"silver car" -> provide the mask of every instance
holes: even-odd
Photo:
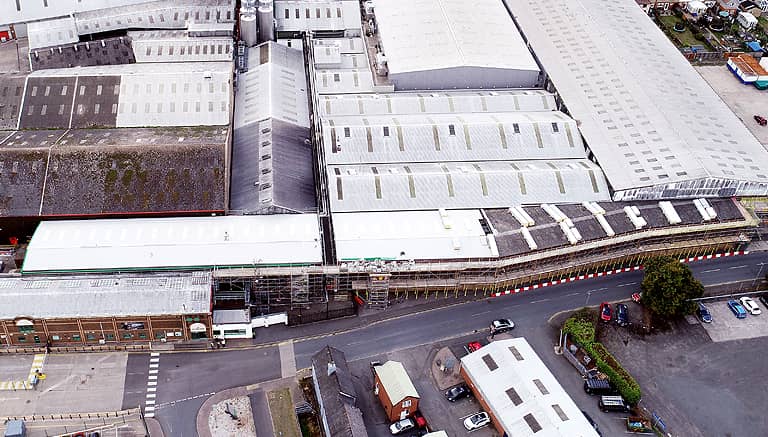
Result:
[[[469,431],[475,430],[487,426],[490,422],[490,418],[488,413],[481,411],[470,416],[465,419],[463,423],[464,427]]]

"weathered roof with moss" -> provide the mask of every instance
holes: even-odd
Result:
[[[8,138],[0,134],[0,215],[11,216],[161,212],[219,211],[225,210],[226,194],[226,159],[228,127],[195,127],[190,128],[88,129],[66,131],[58,130],[34,130],[13,132]]]

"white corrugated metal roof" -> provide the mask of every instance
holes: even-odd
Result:
[[[373,92],[374,86],[372,74],[369,69],[352,69],[348,70],[336,69],[331,70],[317,70],[316,75],[315,83],[318,94],[343,94],[347,93],[352,94]]]
[[[344,30],[358,30],[358,35],[361,27],[360,16],[360,3],[356,0],[276,0],[274,6],[277,31],[304,31],[325,30],[329,31]]]
[[[316,214],[296,215],[124,219],[56,221],[40,223],[29,245],[22,271],[26,273],[47,272],[114,270],[135,270],[165,268],[188,268],[198,266],[215,266],[279,264],[305,264],[322,262],[320,238]]]
[[[0,319],[12,319],[18,317],[46,318],[109,317],[210,313],[211,287],[210,273],[205,272],[177,274],[117,275],[34,277],[0,277],[0,300],[4,301],[0,309]]]
[[[27,24],[27,28],[29,47],[32,50],[40,48],[60,45],[79,41],[79,38],[73,17],[62,17],[64,18],[53,19],[36,22],[31,22]]]
[[[342,260],[377,259],[398,259],[402,260],[476,258],[487,258],[498,257],[493,234],[486,236],[480,222],[483,217],[479,210],[452,210],[441,212],[433,211],[398,211],[355,213],[338,213],[333,215],[334,236],[338,258]]]
[[[187,31],[175,30],[166,30],[164,31],[138,31],[128,32],[136,61],[140,63],[147,62],[178,62],[201,61],[231,61],[233,57],[233,41],[231,37],[189,37]]]
[[[235,106],[234,129],[269,118],[276,118],[300,126],[309,127],[309,113],[303,51],[270,42],[249,49],[248,60],[249,58],[248,71],[239,75]]]
[[[470,66],[500,69],[539,71],[538,66],[502,3],[497,0],[477,0],[471,3],[464,0],[411,0],[405,7],[401,0],[375,0],[375,14],[381,40],[388,62],[390,74]]]
[[[379,366],[375,366],[376,373],[391,401],[395,405],[407,397],[420,398],[402,363],[390,360]]]
[[[399,164],[329,165],[327,169],[331,209],[336,212],[402,210],[419,210],[445,208],[461,209],[468,208],[498,208],[512,205],[573,202],[575,198],[581,201],[601,201],[610,199],[607,185],[599,168],[588,159],[548,161],[542,160]]]
[[[577,120],[586,141],[600,163],[613,189],[618,191],[640,187],[659,186],[658,195],[664,197],[663,189],[676,193],[677,183],[708,178],[752,181],[768,185],[768,153],[646,14],[633,0],[602,1],[592,0],[504,0],[513,12],[519,25],[563,99],[571,115]]]
[[[322,119],[326,163],[331,164],[349,164],[399,162],[413,163],[421,162],[473,161],[539,159],[560,159],[587,158],[575,121],[558,111],[536,112],[478,113],[456,114],[413,114],[353,116],[327,116]]]
[[[461,358],[461,367],[492,412],[494,417],[509,436],[517,436],[558,437],[562,436],[577,437],[597,437],[598,435],[586,419],[577,406],[524,338],[494,341],[478,350]],[[540,430],[531,429],[534,422],[541,426]]]
[[[440,113],[456,113],[534,111],[557,111],[554,95],[544,90],[506,90],[488,91],[480,90],[478,91],[443,91],[416,93],[405,92],[352,95],[328,95],[320,97],[319,111],[323,116],[360,115],[412,114],[425,113],[433,114]]]

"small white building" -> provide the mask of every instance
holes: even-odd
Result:
[[[746,30],[750,30],[754,28],[758,23],[758,19],[753,15],[747,12],[739,12],[736,21]]]
[[[474,394],[481,408],[491,416],[491,424],[500,435],[548,437],[564,436],[575,437],[594,437],[598,435],[577,406],[524,338],[494,341],[478,350],[461,358],[461,373]]]
[[[686,11],[692,15],[692,16],[697,17],[704,13],[707,9],[707,5],[702,2],[697,0],[694,0],[687,3],[685,7]]]

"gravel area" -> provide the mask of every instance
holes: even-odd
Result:
[[[256,437],[256,432],[254,424],[250,401],[248,397],[238,397],[226,400],[214,405],[209,416],[209,425],[212,436],[217,437],[223,437],[227,436],[236,437]],[[237,417],[236,419],[227,413],[227,409]]]

